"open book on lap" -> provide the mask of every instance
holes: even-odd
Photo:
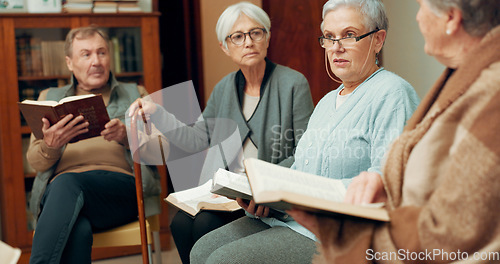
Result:
[[[232,212],[241,209],[241,208],[236,201],[227,198],[223,196],[219,196],[212,193],[210,191],[212,187],[212,180],[209,180],[204,184],[197,187],[182,191],[173,193],[171,193],[167,198],[163,199],[167,202],[184,211],[193,217],[197,214],[202,210],[225,211]]]
[[[37,139],[43,138],[42,126],[43,126],[42,118],[44,117],[48,119],[51,125],[56,123],[70,113],[75,117],[83,114],[85,121],[89,121],[88,132],[77,136],[72,139],[70,143],[89,138],[99,136],[104,127],[110,120],[107,110],[101,95],[87,94],[89,95],[72,96],[61,99],[59,102],[55,101],[44,101],[26,100],[17,103],[23,115],[32,132]]]
[[[301,209],[307,211],[326,214],[339,214],[370,219],[381,221],[390,221],[387,209],[380,207],[384,204],[360,205],[356,205],[348,204],[343,202],[346,190],[341,180],[332,179],[299,171],[277,165],[256,159],[251,158],[244,161],[254,201],[258,204],[265,205],[278,210],[288,210],[294,208]]]

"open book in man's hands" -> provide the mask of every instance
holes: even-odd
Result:
[[[212,179],[203,184],[197,187],[182,191],[178,192],[172,193],[164,200],[171,204],[184,211],[193,217],[197,214],[202,210],[227,211],[235,211],[241,209],[241,208],[235,200],[228,199],[228,198],[211,193],[210,191],[212,187]]]
[[[294,208],[301,209],[307,211],[328,214],[340,214],[382,221],[390,221],[389,216],[387,211],[380,206],[367,205],[367,206],[347,204],[343,202],[346,190],[341,180],[337,180],[311,174],[295,170],[270,163],[260,160],[251,158],[244,160],[245,167],[255,203],[267,206],[280,210],[288,210]]]
[[[36,138],[39,139],[43,138],[42,125],[43,127],[42,118],[44,117],[48,119],[52,126],[67,115],[72,113],[74,117],[76,117],[83,114],[85,121],[89,121],[88,132],[75,137],[69,142],[73,143],[83,139],[99,136],[106,123],[110,121],[104,102],[101,95],[88,94],[90,95],[71,96],[63,98],[59,102],[55,101],[44,101],[26,100],[17,103],[26,121]]]

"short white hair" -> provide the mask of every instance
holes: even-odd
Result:
[[[327,14],[332,11],[342,6],[347,7],[354,7],[362,14],[365,19],[364,24],[369,31],[374,30],[377,28],[381,30],[388,30],[388,20],[383,3],[379,0],[330,0],[324,4],[323,9],[322,16],[323,20],[321,24],[321,33],[324,29],[324,19]]]
[[[216,27],[216,31],[217,37],[219,42],[223,43],[224,47],[227,48],[227,44],[226,39],[234,25],[237,19],[243,14],[244,14],[262,26],[269,34],[271,26],[270,18],[267,13],[259,7],[251,3],[247,2],[242,2],[235,4],[228,7],[225,10],[220,16],[217,23]],[[268,34],[266,34],[267,39]]]

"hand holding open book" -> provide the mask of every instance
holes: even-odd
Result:
[[[70,142],[72,143],[84,139],[99,136],[104,127],[110,120],[103,100],[101,95],[88,94],[90,95],[71,96],[62,99],[58,102],[54,101],[43,101],[25,100],[18,103],[18,105],[25,119],[36,138],[40,139],[43,138],[42,125],[43,127],[42,118],[46,117],[52,125],[56,123],[70,113],[75,117],[82,115],[89,124],[87,133],[81,134],[73,138]]]
[[[256,159],[251,158],[244,161],[248,177],[220,169],[214,174],[214,178],[205,185],[181,192],[169,195],[166,200],[194,216],[200,210],[229,210],[216,204],[211,200],[210,192],[228,197],[232,199],[240,198],[249,200],[253,199],[257,204],[267,206],[277,212],[281,212],[294,208],[317,213],[347,215],[381,221],[390,221],[389,216],[382,204],[357,205],[349,204],[343,202],[346,190],[341,180],[332,179],[295,170]],[[184,208],[191,202],[191,209]],[[190,195],[178,197],[185,193]],[[223,197],[229,202],[234,201]],[[184,205],[178,205],[179,201]],[[177,194],[177,198],[173,197]]]
[[[279,210],[288,210],[295,208],[307,211],[328,214],[340,214],[382,221],[390,221],[389,216],[387,211],[379,204],[373,205],[356,205],[344,203],[343,201],[346,191],[345,187],[341,181],[294,170],[260,160],[251,158],[244,161],[254,200],[257,204],[261,204]]]

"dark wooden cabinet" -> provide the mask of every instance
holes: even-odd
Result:
[[[302,73],[307,79],[310,85],[312,97],[315,104],[327,93],[337,88],[339,84],[333,81],[328,77],[325,66],[325,53],[318,43],[318,38],[321,34],[320,26],[322,19],[322,10],[325,0],[262,0],[262,8],[267,12],[271,19],[271,42],[268,51],[268,57],[275,62],[292,68]]]
[[[64,40],[65,34],[72,28],[94,24],[107,30],[110,36],[117,36],[121,34],[129,34],[135,41],[135,66],[116,74],[119,80],[129,80],[137,82],[145,86],[149,93],[162,89],[160,44],[159,29],[159,12],[147,13],[105,14],[1,14],[0,19],[0,200],[2,240],[11,245],[22,249],[23,254],[19,263],[28,263],[33,232],[32,218],[27,209],[27,199],[35,174],[28,169],[23,158],[30,132],[29,127],[23,124],[21,115],[16,103],[28,94],[33,94],[28,89],[43,89],[68,80],[70,75],[52,75],[23,73],[18,66],[23,60],[18,56],[22,47],[19,42],[20,36],[32,34],[42,34],[41,38]],[[140,252],[140,247],[131,247],[112,250],[96,250],[93,254],[93,258],[100,258],[130,254]],[[161,234],[163,247],[169,247],[170,237],[168,226],[168,211],[165,204],[161,220],[162,227]],[[161,167],[161,173],[164,174],[162,185],[166,187],[166,169]]]

